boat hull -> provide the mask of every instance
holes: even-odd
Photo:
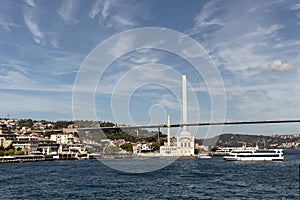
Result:
[[[224,156],[223,159],[227,161],[251,161],[260,162],[258,161],[264,162],[283,161],[284,159],[284,157],[280,158],[270,158],[266,157],[258,158],[244,158],[238,157]]]

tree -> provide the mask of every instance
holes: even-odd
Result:
[[[14,155],[24,155],[24,152],[20,150],[18,150],[14,152]]]
[[[150,148],[154,151],[156,151],[160,149],[160,143],[156,142],[152,142],[150,146]]]
[[[215,146],[210,150],[214,152],[219,149],[221,149],[217,146]]]
[[[56,122],[55,122],[53,127],[54,129],[58,129],[67,128],[69,125],[74,124],[74,121],[58,121]]]
[[[33,120],[31,119],[20,119],[18,123],[19,123],[19,127],[23,128],[22,127],[32,128],[33,126]]]
[[[133,147],[131,143],[127,143],[123,144],[119,147],[128,152],[133,152]]]
[[[110,154],[108,155],[113,154],[120,152],[119,151],[119,147],[113,146],[109,146],[105,147],[105,154]]]
[[[14,155],[15,150],[13,149],[8,149],[10,150],[5,150],[4,153],[5,156]]]

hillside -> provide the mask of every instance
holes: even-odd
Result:
[[[300,135],[277,135],[271,136],[257,135],[235,134],[227,133],[229,134],[222,134],[218,136],[211,138],[205,139],[203,142],[203,139],[197,140],[198,143],[201,144],[208,146],[234,147],[240,147],[244,144],[246,144],[246,146],[253,146],[253,147],[257,145],[261,148],[298,148],[300,143]]]

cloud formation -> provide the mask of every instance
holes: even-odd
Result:
[[[33,1],[35,0],[25,0],[25,1],[27,4],[28,5],[32,7],[36,6],[35,2]]]
[[[273,70],[278,71],[287,71],[293,69],[293,66],[291,64],[285,63],[284,63],[280,60],[274,60],[271,64],[270,66]]]
[[[62,18],[66,24],[75,24],[79,22],[80,21],[76,18],[74,13],[76,12],[79,1],[75,0],[70,1],[68,0],[64,0],[61,5],[58,11],[57,12]]]
[[[193,1],[187,4],[181,1],[163,2],[154,0],[148,2],[116,0],[96,0],[84,2],[80,0],[47,1],[25,0],[20,2],[14,1],[0,1],[0,46],[1,50],[0,59],[1,63],[0,70],[1,86],[0,91],[9,90],[13,93],[18,93],[21,99],[24,92],[36,92],[41,99],[49,99],[48,92],[70,94],[79,67],[85,56],[98,44],[111,36],[124,30],[136,27],[150,26],[163,27],[186,33],[206,49],[208,54],[215,62],[224,80],[230,103],[235,106],[238,104],[237,97],[248,95],[247,91],[260,91],[267,96],[274,96],[279,99],[287,97],[291,100],[298,101],[300,96],[296,91],[300,87],[296,84],[300,79],[298,67],[300,63],[300,31],[299,26],[300,6],[298,2],[282,0],[270,1],[243,1],[233,0],[227,3],[221,0],[201,1]],[[142,52],[135,51],[125,54],[136,42],[133,34],[127,38],[119,38],[107,50],[109,54],[118,58],[108,69],[102,78],[97,90],[100,96],[110,96],[114,88],[125,73],[131,70],[131,79],[124,79],[119,88],[119,95],[126,96],[129,86],[141,85],[146,82],[158,82],[163,79],[166,85],[175,89],[180,89],[179,75],[170,75],[169,71],[154,71],[152,64],[163,64],[187,75],[190,81],[196,76],[191,89],[202,98],[210,95],[204,80],[194,74],[192,69],[188,69],[190,65],[176,56],[158,51],[152,52],[147,49]],[[157,94],[157,99],[154,95],[149,98],[169,109],[176,109],[176,100],[163,95],[162,88],[150,86],[141,92]],[[246,101],[240,101],[240,109],[235,114],[245,113],[245,117],[249,117],[247,107],[261,102],[254,97]],[[183,56],[194,59],[204,55],[192,48],[182,49]],[[257,112],[250,116],[266,116],[266,112],[261,112],[264,106],[258,106]],[[137,65],[149,64],[146,68],[132,70]],[[232,94],[238,90],[242,90],[246,94]],[[201,104],[209,105],[208,101],[201,99]],[[23,98],[28,98],[28,105],[32,100],[29,95]],[[275,73],[290,71],[294,73]],[[94,59],[103,59],[100,55]],[[64,100],[57,99],[56,104]],[[17,111],[23,107],[16,107]]]
[[[125,1],[105,0],[97,0],[94,4],[88,15],[91,19],[96,19],[94,18],[98,17],[100,25],[102,26],[106,26],[110,28],[119,29],[123,29],[131,27],[137,25],[137,21],[134,19],[137,12],[136,8],[133,7],[135,6],[128,7],[128,5]]]
[[[24,9],[23,16],[24,21],[27,27],[33,36],[34,41],[38,44],[40,44],[42,42],[44,35],[40,30],[38,23],[34,20],[36,19],[33,15],[28,9]]]
[[[10,21],[0,17],[0,28],[1,26],[4,30],[9,31],[14,27],[18,27],[18,25],[12,22],[10,22]]]

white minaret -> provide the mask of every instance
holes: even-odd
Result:
[[[187,124],[187,94],[186,79],[186,75],[182,75],[182,122],[183,124]],[[187,132],[187,126],[184,125],[183,128],[183,132]]]
[[[182,119],[183,129],[181,133],[179,135],[177,140],[177,144],[178,154],[181,156],[193,156],[194,154],[194,138],[191,133],[188,132],[188,129],[186,124],[188,123],[187,116],[187,91],[186,76],[184,75],[182,75]]]
[[[167,141],[168,146],[170,146],[171,142],[170,144],[170,115],[168,115],[167,124],[167,128],[168,126],[167,131],[168,135],[166,136],[168,136]]]

